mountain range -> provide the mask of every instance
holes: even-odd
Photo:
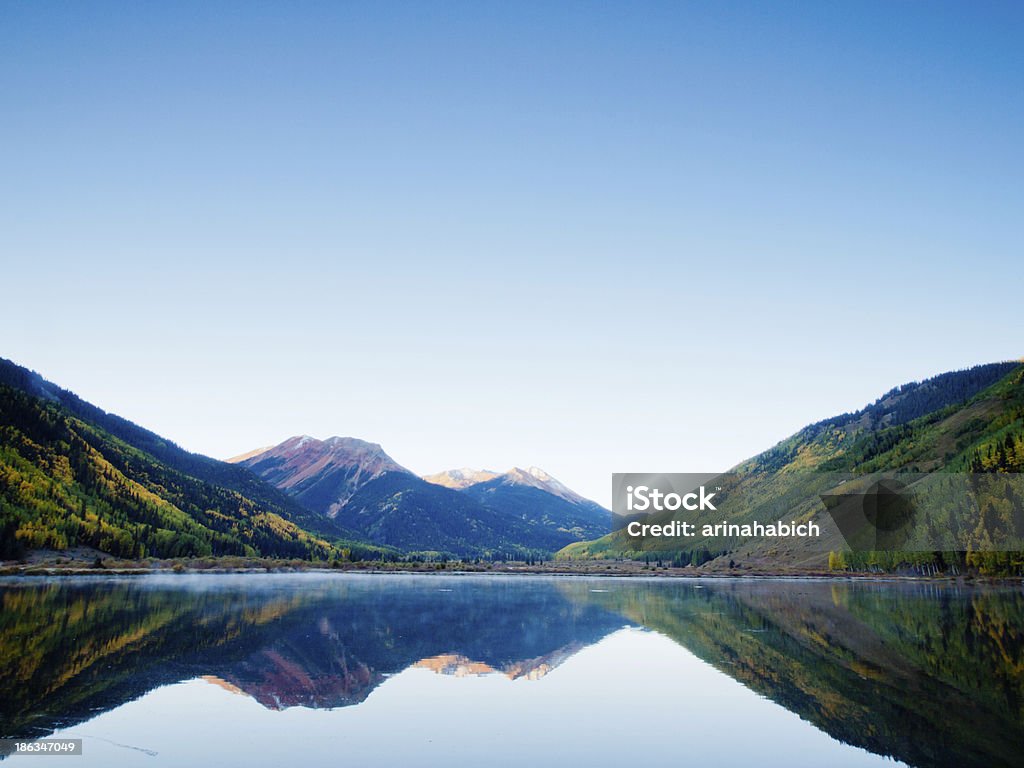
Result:
[[[796,539],[769,548],[753,541],[719,552],[712,542],[696,538],[683,547],[663,541],[640,547],[612,528],[612,514],[536,467],[501,472],[463,468],[420,477],[393,460],[380,445],[350,437],[292,437],[277,445],[254,450],[225,462],[185,451],[167,439],[97,407],[24,368],[0,358],[0,559],[18,558],[31,549],[61,550],[82,545],[119,557],[266,556],[309,559],[454,557],[459,558],[530,559],[558,553],[561,558],[649,557],[652,552],[677,564],[734,563],[820,569],[824,564],[821,548],[811,552]],[[731,470],[749,503],[737,521],[816,518],[825,513],[818,502],[826,475],[837,472],[861,474],[894,469],[988,473],[1024,473],[1024,364],[1011,362],[977,366],[894,388],[864,408],[814,423]],[[998,530],[1010,538],[1024,536],[1024,521],[1007,518]],[[1015,568],[1012,558],[993,563],[967,540],[977,565]]]
[[[482,470],[459,469],[421,478],[398,464],[376,444],[349,437],[332,437],[324,440],[298,435],[269,448],[249,452],[229,460],[246,468],[300,502],[308,510],[333,521],[367,541],[408,551],[449,552],[459,555],[499,556],[503,553],[531,556],[553,552],[568,544],[608,532],[611,527],[611,512],[580,496],[542,470],[514,468],[503,474]]]
[[[610,530],[610,512],[576,494],[540,470],[513,470],[485,492],[471,483],[457,490],[422,479],[392,460],[379,445],[352,438],[315,439],[306,435],[223,462],[186,451],[167,439],[93,405],[27,369],[0,358],[0,559],[17,558],[34,549],[58,550],[86,546],[117,557],[264,556],[310,559],[404,557],[412,554],[463,557],[544,557],[572,542],[596,537]],[[532,499],[533,507],[524,508],[523,493]]]

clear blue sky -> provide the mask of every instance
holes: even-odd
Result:
[[[891,386],[943,371],[1024,354],[1024,151],[1024,3],[819,3],[85,3],[10,2],[0,5],[0,250],[4,325],[0,353],[192,449],[222,458],[299,433],[352,435],[379,442],[400,462],[420,473],[458,466],[539,465],[587,495],[607,503],[612,471],[714,471],[727,468],[814,420],[861,406]]]

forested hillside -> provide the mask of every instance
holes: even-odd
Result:
[[[16,558],[29,549],[58,549],[86,545],[125,558],[221,555],[268,556],[327,559],[346,533],[328,521],[317,519],[244,469],[191,454],[154,434],[105,412],[8,361],[0,363],[0,558]]]
[[[837,476],[862,476],[891,471],[921,473],[920,496],[929,501],[924,510],[924,525],[939,530],[949,522],[949,484],[972,473],[992,476],[991,482],[969,481],[982,515],[976,526],[955,529],[955,545],[948,551],[849,551],[833,525],[832,555],[801,540],[780,542],[748,541],[732,546],[709,538],[632,541],[621,531],[594,541],[567,546],[560,554],[568,558],[609,557],[651,557],[681,565],[737,563],[762,567],[852,568],[874,570],[976,568],[984,572],[1015,573],[1024,568],[1018,544],[1024,539],[1024,525],[1015,498],[1020,486],[1018,474],[1024,467],[1024,364],[998,363],[946,374],[894,389],[863,409],[815,423],[728,472],[728,489],[743,500],[739,513],[730,522],[789,520],[829,522],[820,495],[831,492]]]

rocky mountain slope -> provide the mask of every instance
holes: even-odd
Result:
[[[323,440],[298,435],[270,448],[254,451],[232,459],[294,498],[310,512],[324,516],[368,541],[410,552],[480,557],[545,557],[569,543],[597,536],[610,530],[610,512],[585,499],[540,469],[513,469],[503,475],[484,470],[458,469],[420,478],[391,459],[379,445],[348,437],[334,437]]]

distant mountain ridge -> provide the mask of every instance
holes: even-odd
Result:
[[[483,505],[535,527],[539,535],[545,533],[545,544],[552,547],[563,535],[578,540],[586,540],[591,531],[608,531],[612,520],[610,511],[576,493],[546,472],[536,467],[526,469],[516,468],[487,480],[467,486],[460,491]]]
[[[492,479],[500,474],[489,470],[477,470],[469,468],[462,468],[443,471],[438,473],[423,476],[424,480],[431,483],[456,490],[461,490],[474,484]]]
[[[576,493],[545,471],[535,466],[527,468],[514,467],[503,473],[485,469],[481,470],[469,468],[452,469],[430,475],[422,476],[425,481],[457,490],[466,490],[472,486],[498,479],[502,485],[520,485],[533,487],[575,504],[587,501],[585,498]]]
[[[380,445],[351,437],[317,439],[307,435],[293,437],[276,446],[254,450],[226,462],[187,452],[163,437],[97,407],[27,369],[0,358],[0,559],[18,558],[31,549],[63,549],[86,546],[123,558],[238,555],[294,557],[325,560],[333,557],[426,554],[465,557],[545,557],[569,543],[607,532],[606,511],[581,499],[541,470],[516,470],[500,478],[478,473],[475,477],[531,488],[535,495],[530,508],[507,504],[498,493],[485,499],[420,479],[389,456]],[[582,506],[584,515],[552,513],[551,505]]]
[[[488,470],[456,469],[420,478],[396,462],[378,445],[354,438],[331,437],[325,440],[296,435],[273,447],[250,452],[232,459],[290,495],[312,513],[321,514],[374,543],[411,551],[447,552],[460,556],[492,556],[504,553],[531,556],[554,552],[564,545],[610,531],[610,512],[577,494],[540,468],[514,468],[503,475]]]

